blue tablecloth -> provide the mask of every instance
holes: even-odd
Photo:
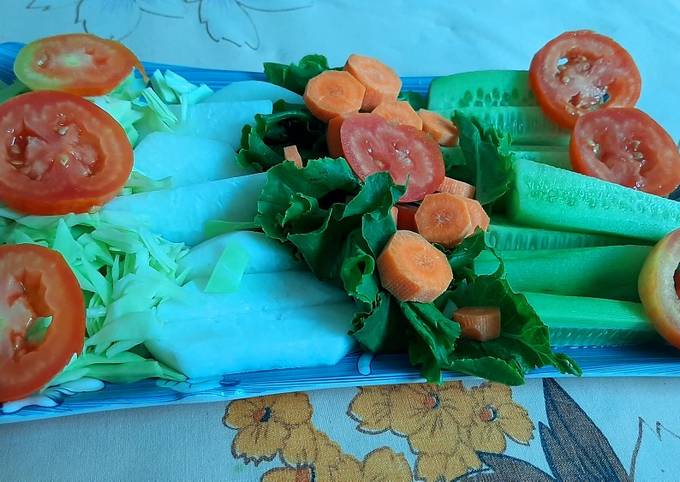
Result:
[[[0,481],[63,480],[394,481],[406,480],[449,481],[470,472],[473,480],[680,480],[680,419],[675,402],[680,396],[680,379],[629,379],[535,380],[513,390],[497,385],[455,382],[441,387],[419,385],[324,391],[232,402],[121,411],[18,424],[0,427]],[[291,61],[311,52],[326,53],[333,64],[340,64],[351,51],[379,56],[404,75],[437,75],[459,71],[498,68],[525,69],[534,51],[561,31],[588,27],[617,38],[635,57],[644,79],[640,104],[676,137],[680,137],[680,96],[677,88],[680,69],[680,6],[671,0],[644,3],[633,1],[478,1],[452,2],[277,0],[15,0],[2,4],[0,41],[26,41],[49,34],[83,30],[124,40],[142,59],[233,70],[259,70],[262,60]]]

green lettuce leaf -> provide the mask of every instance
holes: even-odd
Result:
[[[299,94],[302,95],[309,80],[324,71],[330,69],[328,62],[325,56],[317,54],[305,55],[297,64],[292,63],[288,65],[284,64],[268,62],[264,62],[264,70],[265,76],[268,82],[281,86]]]
[[[459,132],[459,149],[455,148],[444,149],[443,152],[447,176],[473,184],[476,188],[475,198],[483,205],[490,204],[499,199],[509,190],[511,183],[512,167],[511,169],[510,139],[508,135],[502,135],[494,129],[483,130],[475,121],[456,111],[454,120]]]
[[[326,142],[326,125],[312,116],[305,106],[301,104],[291,104],[281,100],[274,103],[272,114],[256,114],[253,125],[247,125],[243,128],[240,148],[237,157],[240,163],[245,166],[252,166],[258,170],[264,171],[284,161],[283,148],[290,145],[296,145],[303,160],[322,157],[328,154]]]
[[[492,358],[503,360],[518,371],[520,375],[534,368],[551,365],[563,373],[580,375],[581,371],[574,361],[564,355],[554,353],[550,346],[548,329],[541,320],[523,295],[514,293],[505,279],[502,266],[494,275],[479,276],[471,280],[465,280],[454,289],[444,294],[438,303],[448,300],[452,301],[458,308],[468,306],[499,306],[501,313],[501,334],[499,338],[484,342],[462,339],[458,342],[454,356],[451,360],[453,367],[459,358],[465,359]],[[477,376],[512,384],[512,380],[500,379],[496,373],[478,372]]]
[[[259,200],[256,221],[269,237],[291,245],[317,277],[338,284],[356,301],[357,307],[350,332],[364,349],[375,352],[408,351],[411,362],[419,367],[427,381],[440,382],[442,370],[453,370],[488,379],[514,385],[523,383],[526,371],[550,364],[566,373],[579,374],[580,370],[571,359],[551,351],[547,329],[523,296],[513,293],[500,270],[492,276],[475,276],[471,268],[474,260],[487,247],[484,232],[479,230],[453,249],[444,251],[455,275],[455,283],[439,298],[431,304],[398,302],[381,287],[375,261],[396,229],[390,210],[404,192],[404,187],[395,185],[388,173],[376,173],[360,183],[343,158],[310,160],[302,170],[287,161],[268,170],[266,183]],[[461,328],[450,317],[459,306],[490,306],[501,308],[502,330],[500,338],[485,343],[460,338]]]

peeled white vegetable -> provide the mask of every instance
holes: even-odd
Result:
[[[229,306],[224,306],[224,315],[217,319],[199,319],[187,320],[171,312],[158,336],[146,342],[146,346],[155,358],[191,378],[211,377],[226,374],[285,368],[310,367],[336,364],[353,349],[353,339],[347,334],[355,308],[351,301],[295,309],[264,312],[260,311],[236,316],[229,316]],[[197,301],[194,305],[195,311],[202,311]]]
[[[268,114],[272,112],[272,102],[267,100],[259,100],[255,101],[201,103],[185,106],[186,111],[183,117],[182,112],[182,106],[174,105],[168,106],[180,121],[173,129],[176,134],[206,138],[228,143],[235,150],[239,148],[243,125],[252,124],[255,114]]]
[[[250,80],[252,81],[245,81],[235,82],[226,86],[219,90],[203,101],[208,103],[217,102],[249,101],[254,100],[269,100],[273,103],[279,100],[283,100],[289,103],[295,103],[302,104],[303,100],[302,96],[283,87],[263,81]]]
[[[233,148],[227,143],[209,139],[185,136],[164,132],[155,132],[144,137],[134,150],[134,169],[154,180],[160,180],[170,177],[172,187],[178,187],[253,173],[252,169],[245,168],[236,161],[236,154]]]
[[[170,241],[184,243],[190,246],[197,244],[205,239],[204,228],[206,221],[219,220],[239,222],[252,222],[257,210],[257,201],[266,181],[266,173],[260,173],[245,176],[241,176],[171,189],[117,197],[105,206],[102,211],[119,217],[133,219],[144,224],[153,232]]]
[[[236,242],[249,254],[249,263],[244,273],[248,274],[257,273],[268,273],[298,270],[306,270],[304,264],[295,260],[289,250],[281,243],[266,237],[262,232],[238,231],[232,233],[224,234],[203,242],[191,249],[189,253],[178,261],[178,272],[187,272],[187,279],[208,278],[226,247],[231,243]]]

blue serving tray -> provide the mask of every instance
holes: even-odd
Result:
[[[97,391],[79,392],[66,389],[50,389],[41,400],[42,406],[28,406],[14,412],[11,405],[0,406],[0,424],[118,409],[229,400],[288,392],[357,386],[422,382],[419,371],[410,366],[406,355],[378,355],[374,357],[353,352],[335,366],[327,367],[275,370],[229,375],[202,380],[190,380],[182,383],[153,380],[147,380],[131,384],[105,384]],[[584,377],[680,377],[680,351],[660,343],[635,347],[560,347],[559,350],[576,360],[582,368]],[[233,82],[265,79],[262,73],[214,70],[145,62],[144,66],[149,73],[157,69],[171,69],[194,83],[204,83],[216,90]],[[12,69],[13,61],[22,43],[2,43],[0,47],[0,81],[9,82],[15,78]],[[407,77],[403,79],[404,89],[426,94],[433,77]],[[528,378],[564,377],[550,366],[530,372]],[[446,381],[467,378],[451,372],[443,374]]]

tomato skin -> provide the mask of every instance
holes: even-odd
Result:
[[[674,276],[680,260],[680,230],[676,230],[661,240],[652,250],[645,262],[639,276],[638,290],[644,309],[652,324],[662,337],[676,348],[680,348],[680,302],[675,287]]]
[[[585,113],[605,107],[633,107],[639,98],[641,90],[641,77],[636,65],[629,53],[611,38],[586,30],[563,33],[550,41],[534,55],[530,67],[530,85],[540,106],[547,117],[562,127],[571,128],[579,117]],[[564,58],[569,61],[563,65],[559,64]]]
[[[575,171],[656,195],[666,196],[673,192],[680,183],[680,154],[675,143],[668,133],[648,115],[635,108],[607,108],[586,114],[579,118],[574,128],[570,143],[570,160]]]
[[[426,195],[435,192],[444,179],[445,173],[443,158],[438,144],[427,134],[410,126],[390,124],[380,116],[370,113],[359,113],[350,116],[344,120],[340,129],[342,148],[345,158],[356,175],[362,180],[375,172],[389,172],[396,184],[407,184],[407,189],[400,202],[410,202],[422,200]]]
[[[56,251],[36,245],[0,245],[0,279],[5,283],[9,278],[18,280],[23,288],[21,298],[29,304],[32,312],[36,317],[53,316],[52,322],[42,342],[33,346],[25,340],[22,319],[11,320],[10,307],[17,304],[16,293],[10,297],[5,289],[0,300],[0,317],[9,318],[9,327],[0,333],[0,402],[23,398],[42,388],[66,366],[74,355],[82,351],[85,333],[85,305],[83,293],[75,276],[62,256]],[[12,349],[12,340],[18,340],[22,347],[17,351]]]
[[[57,35],[40,39],[23,46],[15,59],[14,70],[18,79],[33,90],[57,90],[83,96],[97,96],[107,94],[117,86],[137,67],[146,80],[146,75],[141,63],[133,53],[120,43],[85,33]]]
[[[41,91],[23,94],[0,104],[0,201],[17,212],[36,215],[54,215],[86,212],[112,199],[126,183],[133,166],[133,152],[124,130],[111,116],[91,102],[74,95],[61,92]]]

